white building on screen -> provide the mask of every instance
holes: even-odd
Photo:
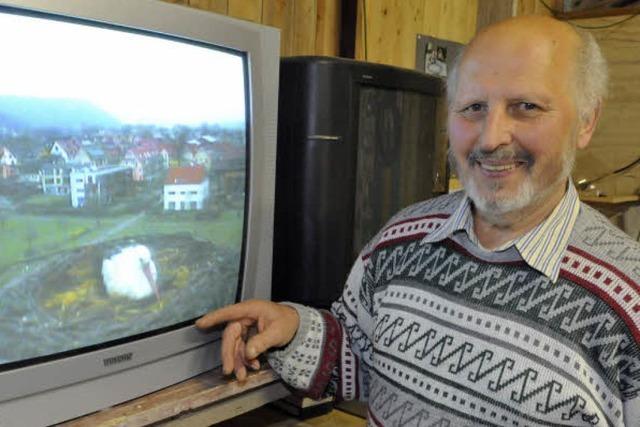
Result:
[[[114,198],[126,193],[130,185],[132,178],[132,170],[127,166],[106,166],[104,167],[85,167],[77,169],[73,169],[70,173],[70,177],[69,181],[70,185],[71,203],[74,208],[81,208],[91,203],[95,205],[105,205],[111,203]]]
[[[201,210],[209,196],[209,179],[206,174],[206,169],[202,166],[189,166],[187,167],[178,167],[169,169],[164,186],[164,210],[172,211],[189,210]]]

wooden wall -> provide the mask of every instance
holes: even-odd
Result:
[[[539,0],[352,0],[357,3],[356,46],[356,59],[415,69],[416,36],[422,34],[463,43],[467,43],[479,29],[493,22],[512,16],[534,14],[551,14]],[[606,29],[591,30],[599,41],[610,64],[611,74],[611,95],[608,101],[598,130],[590,147],[579,154],[575,177],[590,179],[616,169],[640,156],[640,91],[640,16],[623,24]],[[281,32],[281,52],[282,56],[301,55],[339,55],[340,5],[342,0],[165,0],[279,28]],[[602,191],[611,194],[629,194],[639,190],[640,172],[637,168],[634,173],[601,182]],[[625,16],[573,21],[584,26],[599,26],[619,21]],[[551,7],[556,7],[561,0],[546,0]]]
[[[410,68],[415,68],[416,36],[421,34],[462,43],[467,43],[475,35],[477,30],[490,23],[512,16],[535,14],[551,14],[538,0],[357,0],[356,59]],[[547,4],[555,5],[555,0],[547,0]]]
[[[551,15],[551,11],[544,6],[539,0],[481,0],[477,12],[477,31],[485,26],[512,16],[537,15]],[[546,0],[547,4],[555,8],[561,0]]]
[[[476,24],[476,13],[479,0],[358,0],[356,35],[356,59],[410,68],[415,68],[416,46],[416,38],[419,33],[463,43],[467,43],[475,34]]]
[[[640,16],[612,27],[588,30],[596,37],[608,61],[610,74],[609,97],[604,106],[603,114],[590,146],[578,155],[578,160],[574,178],[592,179],[622,167],[640,157]],[[627,173],[601,181],[596,184],[598,189],[606,194],[619,196],[637,194],[640,190],[640,166]],[[626,16],[613,17],[572,21],[579,25],[593,27],[607,25],[621,21]]]
[[[173,3],[177,3],[248,21],[254,22],[276,27],[281,30],[281,56],[304,55],[324,55],[337,56],[339,52],[340,6],[340,0],[165,0]]]
[[[476,33],[478,29],[493,22],[515,15],[550,13],[536,0],[357,0],[356,51],[356,59],[414,69],[415,65],[417,35],[421,34],[466,44]],[[442,101],[437,108],[436,169],[437,175],[435,191],[446,191],[446,183],[440,177],[446,176],[446,153],[447,149],[446,120],[446,106]]]
[[[340,30],[340,10],[342,1],[355,1],[357,5],[356,59],[411,68],[415,67],[416,34],[423,34],[467,44],[478,28],[507,16],[548,12],[538,0],[163,0],[275,27],[281,29],[281,52],[282,56],[303,55],[324,55],[337,56],[339,52]],[[551,5],[558,0],[546,0]]]
[[[585,150],[578,152],[576,168],[574,174],[575,180],[596,178],[622,167],[640,157],[640,88],[640,21],[640,16],[609,28],[587,29],[596,37],[609,64],[610,76],[610,95],[605,105],[600,123],[589,147]],[[541,14],[550,15],[549,11],[540,1],[518,0],[479,0],[482,6],[478,8],[477,24],[479,28],[508,16],[510,6],[514,15]],[[597,189],[605,194],[620,196],[636,194],[640,191],[640,166],[628,173],[597,182]],[[626,15],[604,18],[572,20],[573,24],[588,27],[599,27],[613,24],[625,19]],[[558,2],[546,2],[554,8],[558,7]]]

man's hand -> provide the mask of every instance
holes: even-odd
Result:
[[[245,381],[247,374],[247,366],[257,370],[259,366],[258,356],[272,347],[279,347],[288,344],[294,337],[299,325],[299,317],[296,310],[288,306],[268,301],[250,300],[224,307],[208,314],[197,320],[196,327],[203,329],[209,328],[223,323],[227,323],[223,333],[221,354],[224,374],[228,375],[234,372],[239,381]],[[256,325],[257,333],[248,339],[249,328]]]

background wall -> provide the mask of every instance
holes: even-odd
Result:
[[[463,43],[467,43],[479,29],[493,22],[512,16],[535,14],[550,15],[548,8],[539,0],[164,0],[281,28],[281,52],[282,56],[301,55],[339,55],[341,2],[353,2],[357,11],[355,34],[355,59],[415,69],[416,37],[421,34]],[[589,30],[596,36],[610,65],[611,83],[610,92],[599,127],[589,148],[579,153],[574,178],[593,179],[624,166],[640,156],[640,71],[640,16],[621,24],[606,28]],[[599,181],[596,188],[604,194],[622,196],[640,193],[640,166],[627,173]],[[439,140],[437,156],[441,169],[445,168],[446,134],[443,126],[444,114],[441,107],[439,114]],[[605,18],[573,20],[575,24],[592,27],[611,25],[625,18],[625,15]],[[556,10],[563,0],[544,0],[548,6]]]
[[[609,64],[610,78],[609,97],[605,104],[600,122],[589,148],[578,154],[575,178],[594,179],[622,167],[640,157],[640,16],[612,27],[589,30],[597,39]],[[593,183],[599,191],[611,195],[631,195],[640,191],[640,165],[626,173]],[[579,25],[591,27],[603,27],[621,21],[625,16],[577,20],[573,22]]]
[[[467,43],[480,28],[510,16],[537,14],[550,15],[549,9],[539,0],[358,0],[358,18],[356,36],[356,55],[358,59],[410,68],[415,67],[416,34],[422,34],[463,43]],[[609,63],[611,78],[610,92],[599,127],[589,149],[579,152],[575,176],[576,180],[596,178],[621,167],[640,157],[640,67],[640,16],[609,28],[589,29],[599,42]],[[598,190],[605,194],[618,196],[636,194],[640,191],[640,166],[627,173],[597,182]],[[600,27],[616,23],[628,17],[623,15],[605,18],[572,20],[574,24],[589,27]],[[557,7],[557,2],[546,0],[546,4],[553,8]]]
[[[448,0],[358,0],[356,35],[356,59],[411,68],[415,68],[416,46],[416,34],[423,34],[467,44],[476,32],[476,16],[479,0],[452,1]]]
[[[249,21],[276,27],[281,30],[281,56],[304,55],[324,55],[337,56],[339,52],[340,20],[340,0],[165,0],[173,3],[177,3]]]
[[[357,16],[355,48],[356,59],[415,69],[417,36],[421,34],[465,44],[475,35],[477,30],[489,24],[514,15],[531,14],[548,14],[550,13],[538,0],[357,0]],[[447,140],[446,129],[446,106],[442,101],[437,110],[436,170],[439,176],[445,176]],[[435,191],[445,191],[444,181],[436,182]]]
[[[415,67],[416,34],[422,34],[466,44],[475,35],[477,30],[490,23],[512,16],[531,14],[551,14],[538,0],[357,0],[358,13],[356,33],[356,59],[411,68]],[[548,3],[555,4],[553,0],[547,0]]]
[[[326,55],[337,56],[339,52],[341,2],[355,2],[357,10],[356,39],[356,59],[411,68],[415,67],[416,34],[423,34],[467,44],[478,28],[508,16],[535,13],[549,13],[538,0],[163,0],[275,27],[281,29],[281,52],[282,56],[303,55]],[[558,0],[546,0],[552,3]]]

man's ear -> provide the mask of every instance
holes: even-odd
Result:
[[[596,106],[589,115],[587,118],[580,117],[580,125],[577,142],[577,148],[583,149],[587,147],[590,142],[601,114],[602,101],[599,101]]]

